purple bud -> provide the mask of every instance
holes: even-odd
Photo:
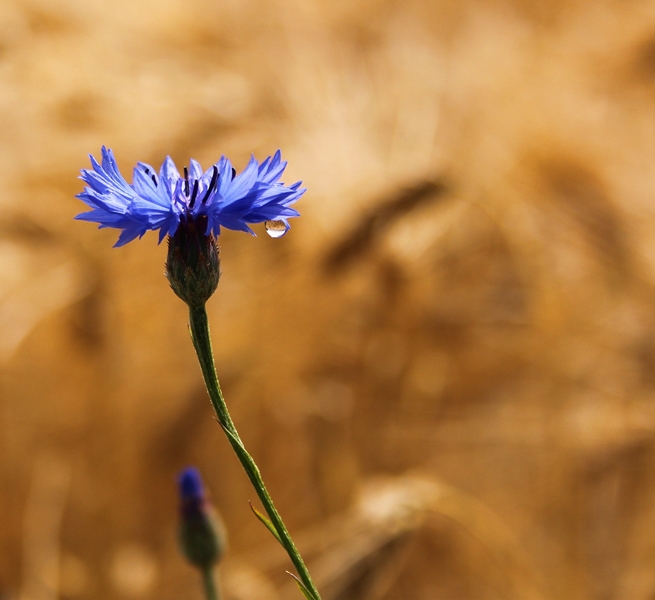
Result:
[[[178,480],[180,503],[180,518],[179,539],[182,552],[190,563],[202,569],[211,567],[219,560],[223,553],[226,545],[226,538],[224,526],[211,507],[204,490],[200,473],[196,467],[188,467],[180,473]]]

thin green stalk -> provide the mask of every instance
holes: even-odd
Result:
[[[217,585],[214,569],[210,566],[202,569],[203,586],[205,591],[206,600],[221,600],[222,595],[220,591],[220,585]]]
[[[267,490],[259,470],[254,460],[246,450],[233,423],[221,391],[215,368],[206,309],[202,306],[189,306],[191,335],[201,368],[205,382],[215,413],[253,486],[273,525],[279,536],[279,540],[287,552],[297,571],[301,582],[315,600],[320,600],[320,596],[305,565],[303,560],[294,543]]]

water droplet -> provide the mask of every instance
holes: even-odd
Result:
[[[289,228],[289,225],[285,221],[279,220],[270,220],[265,222],[265,227],[267,234],[273,238],[279,238],[285,235]]]

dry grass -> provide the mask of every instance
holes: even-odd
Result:
[[[655,168],[655,6],[644,0],[334,1],[160,0],[156,2],[8,0],[0,5],[0,242],[0,595],[27,600],[61,598],[201,598],[195,573],[177,556],[174,474],[191,461],[202,468],[230,530],[231,549],[222,574],[229,599],[279,600],[299,596],[284,576],[285,557],[248,510],[249,485],[212,418],[187,336],[184,306],[169,291],[162,273],[164,251],[152,238],[112,251],[115,234],[71,221],[80,208],[76,175],[103,143],[114,149],[125,171],[137,160],[215,161],[224,152],[242,167],[252,151],[261,159],[280,147],[290,162],[288,180],[304,179],[308,190],[290,234],[280,241],[228,232],[222,238],[223,279],[210,308],[220,375],[237,423],[330,600],[501,600],[651,600],[655,595]]]

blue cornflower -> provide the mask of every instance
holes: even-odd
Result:
[[[204,236],[219,235],[221,227],[248,232],[254,235],[248,224],[263,222],[271,222],[267,228],[273,237],[279,237],[289,228],[288,219],[300,214],[290,206],[305,192],[299,181],[287,187],[279,181],[287,163],[282,161],[280,150],[260,164],[252,157],[244,171],[238,175],[228,159],[223,157],[207,171],[203,171],[199,163],[193,159],[182,177],[171,158],[166,158],[158,174],[152,167],[144,163],[138,163],[134,170],[133,183],[129,185],[120,172],[111,150],[103,147],[101,164],[90,155],[92,169],[82,169],[80,177],[88,186],[77,196],[93,210],[77,215],[76,219],[99,223],[100,228],[112,227],[122,230],[115,247],[121,246],[152,230],[159,231],[159,242],[167,236],[173,236],[181,226],[188,224],[195,228],[202,227]]]

